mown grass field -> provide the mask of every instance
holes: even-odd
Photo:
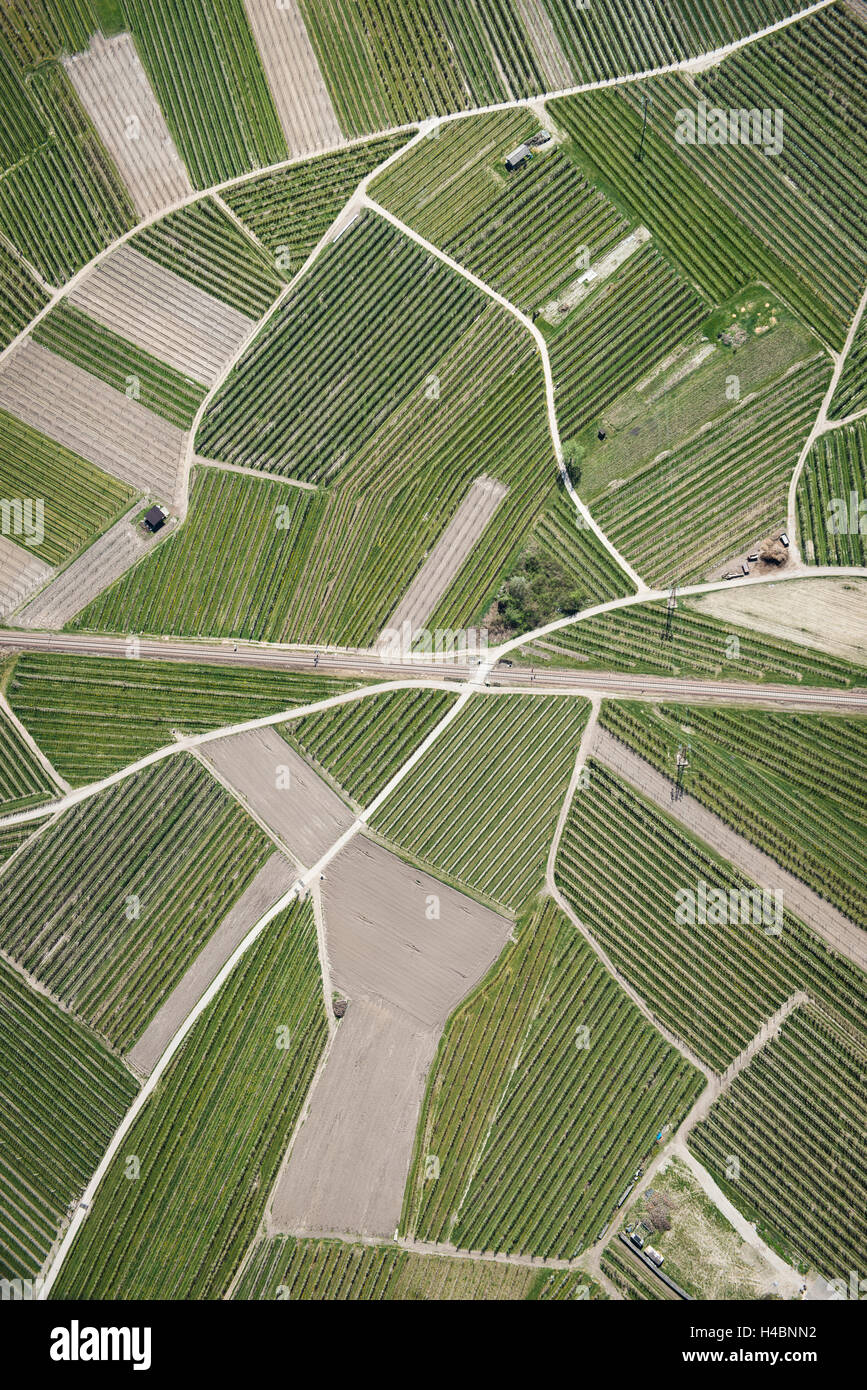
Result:
[[[827,1279],[842,1279],[849,1296],[849,1271],[857,1270],[867,1231],[864,1169],[859,1160],[865,1137],[865,1053],[863,1042],[835,1024],[822,1008],[811,1003],[796,1010],[712,1108],[707,1119],[690,1132],[689,1147],[710,1170],[730,1198],[794,1262],[806,1261]],[[739,1158],[738,1181],[731,1180],[731,1154]]]
[[[308,675],[247,668],[240,669],[153,660],[84,657],[29,653],[19,657],[11,673],[7,693],[11,706],[60,773],[75,786],[97,780],[172,742],[174,729],[187,735],[246,721],[326,698],[364,684],[315,674]]]
[[[74,363],[182,429],[189,427],[205,394],[204,387],[104,327],[67,300],[62,300],[37,326],[32,335],[36,342]]]
[[[520,650],[523,659],[537,665],[568,666],[576,668],[622,670],[674,676],[725,676],[726,680],[760,681],[811,686],[859,686],[867,684],[867,670],[853,663],[802,644],[771,636],[712,617],[688,606],[688,600],[680,599],[672,619],[669,640],[663,640],[668,605],[664,602],[643,603],[591,617],[563,627]]]
[[[209,1299],[223,1296],[257,1227],[327,1037],[312,907],[294,904],[264,929],[189,1033],[109,1169],[54,1288],[54,1297]],[[132,1181],[125,1175],[124,1154],[135,1153],[142,1164],[139,1179]]]
[[[47,564],[58,565],[68,560],[122,515],[136,498],[135,490],[8,413],[0,410],[0,494],[5,499],[34,499],[43,503],[43,538],[39,543],[27,544],[29,537],[38,542],[38,516],[35,510],[23,511],[19,523],[13,510],[10,514],[10,538]]]
[[[330,1240],[306,1240],[281,1235],[270,1240],[263,1238],[254,1247],[232,1296],[237,1299],[291,1301],[383,1301],[498,1300],[575,1299],[578,1286],[586,1288],[585,1299],[603,1296],[594,1281],[580,1272],[548,1271],[482,1261],[416,1254],[388,1244],[366,1245]]]
[[[782,713],[714,707],[645,706],[624,701],[603,703],[601,724],[668,776],[673,775],[677,751],[688,739],[690,764],[682,779],[686,791],[857,923],[867,920],[867,816],[863,807],[862,782],[867,746],[867,720],[858,717]]]
[[[589,761],[589,785],[576,791],[557,859],[555,880],[580,919],[598,940],[627,981],[636,988],[657,1017],[713,1068],[722,1072],[783,1002],[798,990],[804,990],[849,1031],[863,1031],[867,1018],[867,977],[845,958],[836,954],[786,911],[778,935],[764,925],[740,922],[683,924],[676,919],[679,889],[698,894],[700,883],[729,892],[753,887],[745,877],[714,854],[599,763]]]
[[[382,789],[446,712],[456,697],[446,692],[407,689],[372,696],[347,705],[311,714],[281,726],[281,732],[293,746],[306,755],[360,807],[366,807]]]
[[[571,1259],[597,1237],[638,1164],[650,1154],[656,1133],[667,1123],[675,1128],[702,1088],[704,1079],[670,1047],[629,1001],[553,901],[547,899],[522,921],[517,938],[472,997],[450,1019],[431,1074],[405,1200],[402,1228],[418,1238],[451,1242],[463,1248]],[[439,1159],[439,1178],[425,1177],[428,1155]]]
[[[570,777],[590,705],[574,697],[493,696],[475,695],[378,811],[370,824],[374,830],[434,870],[515,910],[543,885],[545,859],[563,797]]]
[[[0,959],[0,1048],[3,1058],[0,1086],[0,1279],[32,1278],[39,1271],[57,1235],[60,1223],[85,1187],[112,1134],[135,1095],[138,1085],[125,1066],[85,1029],[42,994],[35,991],[4,960]]]
[[[237,898],[274,849],[271,842],[225,790],[191,756],[176,756],[134,775],[70,809],[23,849],[14,874],[0,878],[0,947],[120,1051],[128,1051]]]

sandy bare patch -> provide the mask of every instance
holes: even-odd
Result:
[[[181,160],[130,36],[124,33],[108,40],[96,33],[89,50],[64,60],[64,66],[102,140],[116,164],[127,187],[140,217],[146,217],[181,200],[193,191],[187,172]]]
[[[182,453],[186,437],[184,432],[73,363],[27,338],[17,347],[0,369],[0,406],[109,473],[166,504],[180,502]]]
[[[445,530],[434,546],[386,625],[388,629],[399,632],[407,622],[412,633],[423,625],[459,571],[508,491],[507,486],[483,474],[474,481]]]
[[[501,951],[511,927],[507,919],[404,861],[363,834],[349,844],[326,871],[322,892],[329,957],[335,982],[353,998],[357,993],[375,994],[416,1017],[421,1023],[441,1028],[456,1005],[478,981]],[[439,917],[429,916],[436,906]]]
[[[344,1233],[392,1237],[397,1227],[426,1078],[437,1046],[438,1029],[424,1027],[410,1016],[378,999],[361,997],[354,1000],[339,1027],[321,1077],[312,1094],[310,1109],[275,1189],[269,1225],[272,1233],[315,1234]]]
[[[772,584],[708,594],[688,601],[688,606],[725,621],[729,621],[766,634],[816,648],[829,654],[867,665],[867,578],[836,578],[806,578],[796,583]]]
[[[204,385],[212,385],[250,332],[254,321],[125,244],[99,265],[69,294],[71,302],[109,329]]]
[[[58,630],[140,559],[154,542],[133,520],[141,509],[138,504],[133,508],[28,603],[15,616],[14,625],[31,629]]]
[[[781,890],[786,909],[798,917],[837,952],[844,955],[863,970],[867,970],[867,934],[805,884],[777,864],[774,860],[737,833],[690,795],[684,794],[680,800],[672,800],[673,782],[605,729],[598,728],[593,742],[592,755],[626,780],[760,887]]]
[[[517,8],[545,77],[547,91],[559,91],[574,85],[574,78],[571,67],[559,41],[549,16],[541,0],[517,0]]]
[[[509,921],[412,866],[364,836],[358,836],[326,871],[322,897],[328,955],[335,984],[351,1001],[310,1102],[310,1109],[276,1187],[271,1221],[275,1230],[314,1233],[339,1232],[391,1236],[397,1227],[428,1070],[447,1016],[484,974],[501,951],[511,928]],[[435,900],[439,916],[430,915]]]
[[[217,928],[206,945],[169,996],[127,1056],[129,1063],[141,1074],[148,1075],[183,1021],[210,985],[233,952],[256,923],[291,887],[298,874],[284,856],[275,852],[252,881]]]
[[[310,867],[355,821],[354,813],[271,726],[205,744],[201,751],[205,760],[242,801],[278,838],[289,850],[299,865]]]
[[[5,616],[25,600],[28,594],[32,593],[49,579],[53,570],[26,548],[15,543],[10,539],[0,534],[0,616]]]
[[[560,323],[582,300],[605,280],[641,246],[652,238],[649,230],[640,225],[599,260],[591,263],[589,269],[593,274],[592,280],[584,281],[585,270],[562,291],[558,298],[547,303],[541,310],[542,317],[553,325]]]
[[[244,0],[244,5],[291,155],[302,154],[336,146],[343,138],[319,65],[296,0],[282,0],[279,8],[274,0]]]

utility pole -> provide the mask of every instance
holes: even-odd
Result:
[[[647,117],[648,109],[652,101],[652,97],[646,93],[642,93],[642,103],[643,119],[641,139],[637,156],[637,161],[641,163],[643,156],[643,152],[647,123]]]

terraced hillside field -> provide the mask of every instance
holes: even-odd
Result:
[[[271,853],[271,842],[199,764],[186,755],[169,759],[119,783],[69,810],[22,850],[15,875],[0,878],[0,944],[11,958],[120,1050],[128,1050],[242,890]],[[116,847],[109,863],[103,854],[106,843]]]
[[[54,1291],[60,1297],[163,1298],[217,1298],[224,1295],[257,1226],[282,1156],[300,1112],[327,1035],[312,909],[294,904],[277,917],[253,943],[217,997],[196,1022],[129,1134],[128,1145],[142,1163],[138,1182],[128,1181],[121,1152],[114,1159]]]
[[[61,1223],[82,1192],[107,1143],[136,1093],[137,1083],[118,1058],[44,995],[36,992],[4,960],[0,959],[0,1046],[4,1060],[0,1082],[0,1279],[33,1279],[54,1242]]]

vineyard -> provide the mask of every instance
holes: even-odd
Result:
[[[576,913],[659,1019],[717,1071],[725,1070],[773,1012],[797,990],[805,990],[846,1027],[863,1031],[867,1015],[865,976],[844,958],[832,952],[798,921],[784,911],[779,935],[760,923],[696,923],[687,927],[676,920],[679,889],[698,893],[700,882],[724,892],[749,890],[755,886],[602,766],[591,759],[589,785],[576,792],[558,855],[555,879]]]
[[[199,636],[221,636],[274,641],[284,640],[291,627],[293,596],[305,570],[317,522],[322,513],[322,499],[311,491],[211,468],[195,469],[188,517],[179,530],[78,614],[68,626],[73,629]]]
[[[672,775],[678,750],[684,743],[684,718],[689,724],[690,765],[684,776],[685,789],[729,825],[858,923],[867,921],[867,820],[862,803],[863,768],[867,752],[867,721],[859,718],[715,708],[691,707],[687,716],[679,706],[647,707],[619,701],[602,705],[602,724],[666,775]]]
[[[273,1299],[283,1301],[391,1301],[572,1299],[579,1284],[587,1287],[589,1298],[599,1298],[600,1292],[592,1279],[582,1273],[558,1272],[466,1259],[417,1254],[389,1244],[352,1244],[334,1240],[300,1240],[286,1235],[260,1239],[252,1250],[232,1296],[237,1299]]]
[[[0,349],[6,346],[46,304],[47,298],[36,282],[12,252],[0,241]]]
[[[609,601],[634,593],[634,586],[622,569],[588,526],[584,525],[570,496],[564,489],[558,488],[548,506],[538,519],[533,534],[534,543],[542,554],[552,557],[578,588],[581,595],[580,609]]]
[[[0,811],[4,815],[36,805],[50,798],[56,790],[51,778],[38,758],[4,710],[0,706]]]
[[[70,809],[21,851],[15,875],[0,877],[0,945],[8,955],[122,1052],[129,1049],[271,851],[273,845],[224,790],[192,757],[173,757],[119,783]]]
[[[204,387],[100,324],[79,309],[69,299],[64,299],[38,324],[32,335],[36,342],[103,380],[120,392],[135,391],[133,398],[181,429],[189,427],[205,394]]]
[[[344,464],[334,486],[326,491],[321,521],[309,553],[304,583],[296,593],[292,632],[297,641],[330,641],[356,645],[371,644],[394,613],[396,597],[404,595],[481,472],[510,488],[425,623],[430,632],[478,625],[489,605],[496,578],[554,486],[556,465],[544,415],[542,372],[530,338],[501,308],[491,304],[424,378],[352,460]],[[524,402],[519,418],[514,413],[516,395]]]
[[[124,0],[125,15],[137,48],[173,138],[195,187],[205,188],[229,178],[286,159],[287,145],[241,0],[198,0],[192,7],[183,0]]]
[[[0,32],[9,51],[22,68],[32,67],[49,59],[56,59],[64,52],[75,52],[87,46],[90,36],[98,27],[94,4],[89,0],[7,0],[0,8]]]
[[[207,198],[176,211],[137,234],[130,243],[133,249],[254,320],[262,316],[280,292],[283,283],[271,257],[241,230],[214,198]]]
[[[813,445],[798,483],[796,496],[800,542],[806,560],[817,565],[840,565],[863,566],[867,561],[867,422],[862,420],[854,424],[837,428],[821,435]]]
[[[270,923],[244,956],[209,1007],[196,1022],[114,1160],[95,1197],[92,1212],[80,1232],[54,1288],[55,1297],[209,1299],[222,1297],[256,1230],[327,1037],[312,907],[294,904]],[[125,1172],[125,1154],[131,1152],[141,1160],[140,1178],[131,1182]]]
[[[281,727],[283,735],[315,764],[317,770],[333,781],[361,808],[369,804],[446,713],[456,697],[446,692],[405,689],[371,697],[343,706],[307,715]]]
[[[50,565],[62,564],[105,529],[128,509],[136,495],[133,489],[58,443],[4,411],[0,411],[0,495],[7,499],[40,499],[44,506],[44,537],[39,543],[28,544],[25,530],[12,530],[21,546]],[[22,512],[21,527],[29,522],[33,541],[37,541],[38,519],[35,510]]]
[[[135,224],[135,211],[116,169],[102,145],[62,67],[49,64],[30,75],[27,89],[32,105],[22,101],[15,109],[15,120],[27,119],[28,107],[44,131],[39,144],[30,144],[27,155],[0,177],[0,233],[4,234],[50,283],[60,285],[102,249]]]
[[[12,708],[60,773],[74,786],[100,779],[171,743],[174,730],[188,735],[254,719],[329,697],[358,686],[362,682],[249,668],[244,669],[135,659],[95,658],[29,653],[17,658],[6,692]]]
[[[0,1051],[3,1057],[0,1092],[0,1279],[33,1278],[38,1272],[56,1238],[60,1224],[85,1187],[110,1138],[136,1093],[136,1082],[120,1061],[51,1001],[30,987],[0,958]]]
[[[277,270],[286,279],[299,270],[363,178],[405,143],[406,134],[382,137],[246,181],[223,191],[221,197],[274,257]]]
[[[635,1167],[650,1154],[656,1133],[666,1124],[676,1127],[701,1089],[703,1081],[638,1012],[550,899],[520,925],[517,942],[449,1022],[430,1078],[404,1210],[403,1228],[419,1238],[452,1242],[465,1249],[519,1252],[546,1257],[573,1258],[607,1221]],[[440,1159],[437,1181],[425,1178],[425,1155]]]
[[[475,696],[385,802],[371,822],[373,829],[446,878],[516,909],[542,885],[546,855],[590,707],[586,701],[570,697],[509,696]]]
[[[694,333],[707,315],[707,307],[686,281],[676,273],[650,244],[637,250],[559,330],[550,343],[551,364],[558,397],[558,417],[562,436],[568,440],[580,432],[608,405],[674,347]]]
[[[323,253],[313,270],[290,294],[210,404],[196,438],[197,449],[204,457],[262,469],[313,482],[327,480],[362,447],[480,313],[484,302],[480,292],[434,259],[379,217],[366,216]],[[312,398],[319,404],[315,413],[308,406]]]
[[[669,640],[663,641],[667,610],[666,603],[643,603],[587,618],[561,628],[519,650],[525,661],[590,669],[630,671],[683,677],[724,675],[726,680],[760,681],[811,686],[859,686],[867,684],[867,669],[797,642],[766,635],[693,609],[681,598],[672,618]]]
[[[522,308],[533,309],[565,280],[576,277],[576,249],[586,245],[594,261],[622,239],[628,227],[612,205],[583,178],[573,162],[555,148],[533,156],[528,166],[505,174],[502,161],[508,152],[539,128],[528,113],[507,112],[453,123],[409,151],[374,183],[371,194],[425,237]]]
[[[672,1291],[617,1240],[611,1240],[603,1252],[600,1263],[601,1270],[616,1286],[624,1299],[633,1300],[670,1301],[676,1298]]]
[[[829,408],[829,418],[842,419],[867,407],[867,315],[862,320],[857,330]]]
[[[785,529],[788,485],[805,438],[816,415],[828,383],[829,365],[826,358],[815,358],[757,394],[734,414],[722,418],[631,478],[627,486],[609,491],[594,507],[594,515],[604,531],[649,583],[669,584],[676,579],[705,579],[709,571],[773,533]]]
[[[865,1220],[865,1176],[860,1158],[865,1140],[865,1052],[819,1007],[812,1003],[796,1010],[712,1108],[709,1117],[690,1132],[689,1146],[747,1218],[757,1220],[793,1262],[806,1261],[828,1279],[842,1279],[849,1293],[849,1271],[859,1269],[867,1231]],[[731,1155],[739,1159],[738,1180],[731,1181]]]
[[[8,860],[35,831],[39,826],[45,823],[44,819],[40,821],[31,821],[18,825],[0,827],[0,867],[6,864]]]

